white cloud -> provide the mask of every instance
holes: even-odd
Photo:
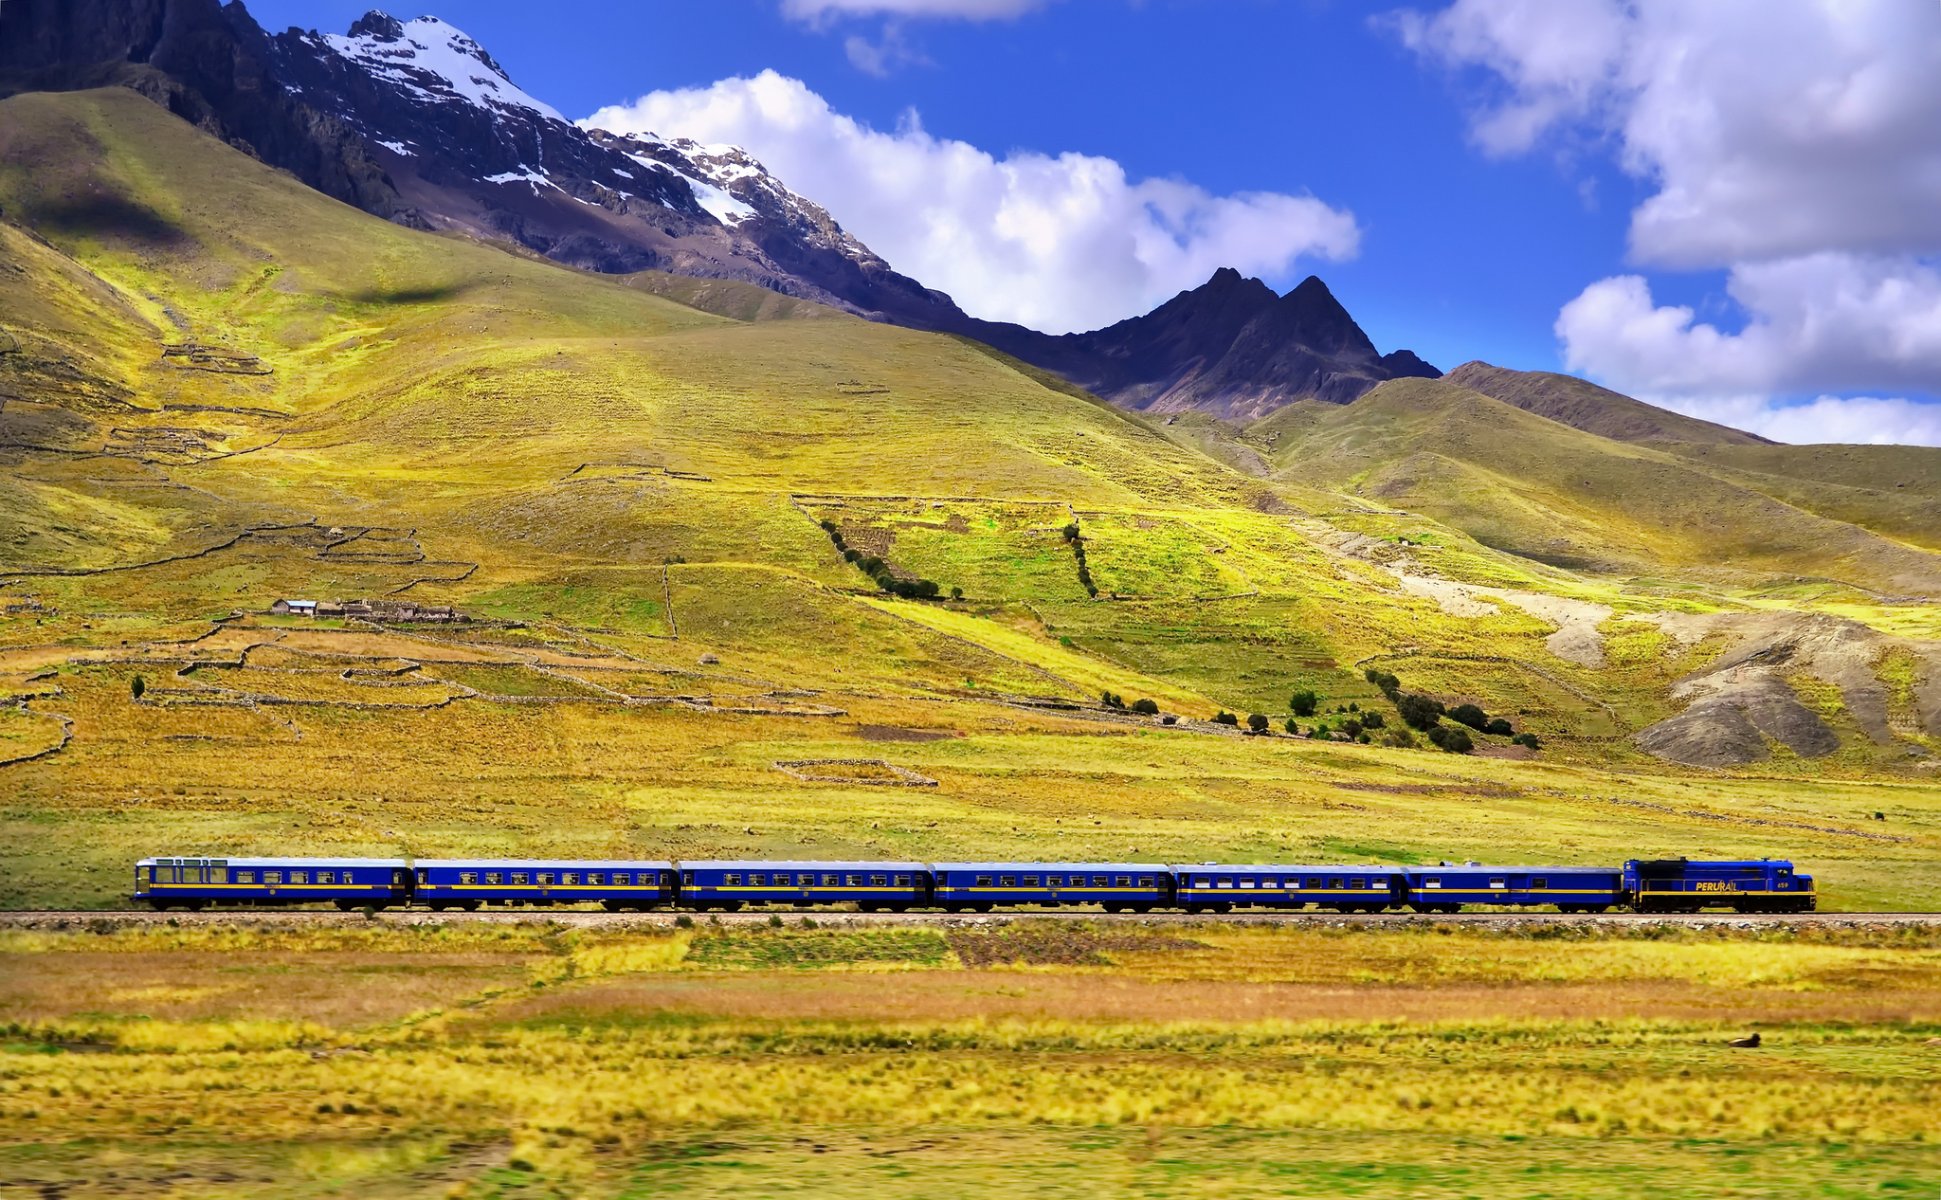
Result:
[[[811,21],[840,16],[886,16],[952,18],[983,20],[1011,18],[1046,6],[1051,0],[783,0],[783,11],[791,17]]]
[[[583,123],[622,132],[649,132],[743,145],[790,187],[824,205],[846,228],[903,272],[952,294],[971,314],[1057,332],[1093,328],[1146,310],[1182,289],[1199,285],[1221,265],[1256,274],[1285,276],[1300,257],[1348,258],[1358,250],[1359,230],[1352,214],[1311,197],[1252,191],[1220,197],[1179,179],[1129,179],[1119,162],[1099,156],[1013,151],[1002,158],[962,141],[932,137],[912,113],[893,131],[879,131],[838,112],[799,81],[766,71],[755,77],[723,80],[705,88],[650,93],[632,104],[601,109]]]
[[[1823,395],[1804,403],[1776,404],[1764,396],[1719,397],[1659,396],[1641,394],[1638,398],[1667,409],[1759,434],[1775,441],[1798,444],[1825,443],[1941,446],[1941,406],[1902,398],[1846,397]]]
[[[1698,321],[1691,307],[1655,305],[1646,279],[1632,274],[1593,283],[1562,309],[1555,326],[1569,367],[1650,391],[1724,395],[1754,391],[1797,393],[1823,389],[1928,389],[1941,379],[1941,270],[1919,263],[1831,253],[1737,266],[1729,273],[1728,291],[1749,316],[1743,330],[1732,334]]]
[[[1743,408],[1748,394],[1898,390],[1941,396],[1941,143],[1941,3],[1882,0],[1459,0],[1433,13],[1406,10],[1383,21],[1425,59],[1484,76],[1487,94],[1472,113],[1472,134],[1485,153],[1527,152],[1552,137],[1608,139],[1624,169],[1656,190],[1631,213],[1630,258],[1642,267],[1728,270],[1728,293],[1743,311],[1744,330],[1726,333],[1682,307],[1654,305],[1646,280],[1632,274],[1594,282],[1562,310],[1556,326],[1568,364],[1624,390],[1675,398],[1680,403]],[[1911,401],[1827,395],[1807,405],[1769,404],[1743,421],[1799,435],[1817,422],[1843,436],[1872,421],[1931,442],[1933,419]]]

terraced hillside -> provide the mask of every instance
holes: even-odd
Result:
[[[1642,852],[1793,854],[1818,866],[1834,903],[1891,908],[1940,894],[1929,869],[1941,847],[1941,671],[1934,604],[1941,558],[1855,497],[1862,479],[1832,455],[1799,469],[1774,446],[1714,446],[1728,460],[1612,440],[1436,380],[1393,381],[1348,407],[1297,406],[1249,428],[1134,418],[974,343],[870,323],[737,284],[584,274],[507,251],[405,230],[329,200],[120,90],[0,101],[0,685],[12,706],[0,711],[0,904],[112,904],[130,858],[165,848],[625,854],[1139,855],[1154,858],[1341,856],[1408,861],[1465,855],[1596,861]],[[1382,744],[1403,722],[1368,671],[1446,702],[1475,702],[1542,747],[1478,733],[1476,757]],[[314,617],[271,612],[286,598],[373,601],[372,609]],[[1220,711],[1271,718],[1266,737],[1211,720]],[[1320,697],[1288,736],[1290,693]],[[405,602],[471,618],[415,621]],[[1153,699],[1158,716],[1100,702]]]

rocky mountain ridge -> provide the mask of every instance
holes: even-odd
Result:
[[[334,197],[404,225],[519,245],[571,266],[612,274],[657,269],[694,277],[739,279],[876,320],[975,338],[1129,407],[1157,411],[1201,408],[1227,415],[1254,415],[1303,397],[1350,401],[1385,378],[1436,373],[1406,351],[1382,357],[1316,278],[1282,298],[1229,270],[1147,314],[1092,333],[1058,336],[968,316],[948,296],[897,272],[814,202],[793,192],[741,148],[584,129],[518,86],[485,47],[436,16],[404,21],[373,10],[340,35],[295,29],[269,35],[233,0],[9,0],[0,6],[0,92],[132,86],[194,123]]]

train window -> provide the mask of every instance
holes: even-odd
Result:
[[[572,886],[579,884],[579,874],[576,872],[563,872],[560,877],[561,885]]]
[[[907,874],[899,874],[894,877],[896,885],[906,887],[911,885],[912,881],[912,877]]]
[[[1367,886],[1367,882],[1364,878],[1358,877],[1353,877],[1348,880],[1348,886],[1350,890],[1366,890]]]
[[[236,873],[236,882],[244,884],[250,884],[255,882],[255,872],[246,870],[238,870]]]
[[[692,886],[695,881],[694,874],[691,870],[682,872],[682,883],[687,886]],[[616,874],[615,881],[617,883],[625,882]]]
[[[530,881],[530,874],[527,872],[511,872],[511,883],[514,885],[529,885]]]
[[[308,873],[304,871],[296,871],[294,870],[289,872],[288,879],[291,884],[306,884],[308,881]]]
[[[227,882],[227,868],[223,867],[210,868],[210,881],[216,883],[222,883]]]
[[[283,880],[282,872],[278,871],[264,871],[264,884],[273,885],[281,884]]]
[[[847,886],[854,887],[858,887],[862,885],[863,881],[863,877],[859,874],[848,874],[845,880]]]
[[[1506,880],[1501,878],[1492,878],[1489,882],[1490,889],[1500,890],[1506,888]]]
[[[991,886],[993,877],[988,875],[980,875],[975,877],[975,882],[976,886],[985,887]]]
[[[1530,884],[1531,890],[1544,890],[1548,888],[1548,882],[1546,877],[1533,877]]]
[[[1023,877],[1023,885],[1026,887],[1035,888],[1040,886],[1040,877],[1035,875],[1028,875]]]
[[[1016,876],[1008,875],[1000,877],[1000,886],[1005,887],[1016,887]]]
[[[1308,877],[1305,882],[1305,887],[1309,889],[1318,889],[1322,887],[1322,880],[1318,877]]]
[[[870,884],[875,887],[882,887],[887,886],[887,876],[880,874],[874,874],[870,876]]]
[[[1238,882],[1238,886],[1243,889],[1247,889],[1251,890],[1256,888],[1256,879],[1249,877],[1241,877]]]
[[[1123,888],[1131,886],[1132,880],[1130,876],[1118,876],[1116,882],[1116,886]]]
[[[1098,875],[1092,876],[1092,886],[1098,888],[1102,888],[1110,886],[1110,880],[1108,876]]]
[[[604,872],[587,872],[585,878],[586,884],[590,886],[598,886],[603,885],[606,881]]]
[[[539,872],[536,881],[539,886],[550,886],[554,884],[556,877],[555,873],[551,872]]]
[[[488,872],[485,877],[487,885],[502,885],[504,882],[504,872]]]
[[[1278,886],[1276,878],[1271,877],[1262,877],[1260,881],[1260,888],[1270,890],[1274,889]]]
[[[1341,890],[1344,886],[1344,879],[1341,877],[1330,877],[1328,883],[1330,890]]]
[[[319,884],[331,884],[335,882],[333,871],[319,870],[316,874],[315,882]]]
[[[839,876],[834,874],[823,874],[821,883],[825,886],[838,886],[840,882]]]
[[[464,871],[459,873],[459,882],[464,885],[476,885],[478,881],[478,872]]]
[[[1154,882],[1152,876],[1139,876],[1138,881],[1139,885],[1143,887],[1152,887]]]
[[[766,874],[762,873],[751,873],[749,876],[749,885],[757,887],[766,886],[767,882]]]
[[[1216,880],[1215,886],[1218,888],[1229,889],[1234,888],[1234,882],[1231,878],[1221,877]]]
[[[739,886],[741,882],[741,875],[738,873],[728,873],[724,875],[724,886]]]

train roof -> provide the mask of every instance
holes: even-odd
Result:
[[[406,868],[409,864],[405,859],[384,859],[345,857],[254,857],[205,855],[144,858],[137,863],[137,867],[190,865],[206,866],[276,867],[280,866],[365,867]]]
[[[1756,868],[1779,867],[1792,868],[1792,860],[1767,858],[1758,859],[1728,860],[1666,858],[1662,859],[1631,859],[1624,864],[1626,868]]]
[[[414,861],[417,867],[475,869],[561,869],[572,870],[595,869],[673,869],[673,863],[665,860],[539,860],[517,859],[419,859]]]
[[[1620,868],[1614,867],[1545,865],[1452,864],[1448,865],[1419,865],[1402,868],[1411,873],[1446,872],[1484,872],[1570,874],[1574,873],[1614,875],[1620,873]]]
[[[988,870],[1053,872],[1060,871],[1093,871],[1126,870],[1164,872],[1172,869],[1161,863],[1090,861],[1073,862],[963,862],[934,864],[934,869],[940,871],[969,871]]]
[[[806,871],[839,870],[873,870],[926,871],[930,868],[922,862],[897,861],[760,860],[683,860],[678,864],[683,870],[694,869],[797,870]]]
[[[1177,873],[1215,874],[1236,872],[1247,873],[1320,873],[1335,872],[1358,873],[1401,872],[1404,868],[1383,864],[1270,864],[1183,863],[1172,865],[1169,869]]]

